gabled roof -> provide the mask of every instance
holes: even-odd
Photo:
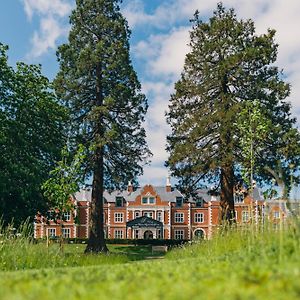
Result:
[[[150,227],[159,228],[163,227],[163,223],[161,222],[146,216],[142,216],[127,222],[126,225],[128,227],[132,227],[141,228]]]
[[[105,190],[104,193],[104,197],[106,201],[111,203],[116,201],[116,197],[122,197],[127,201],[135,201],[136,197],[140,195],[145,187],[138,187],[136,190],[130,193],[127,190],[123,191],[116,190],[116,191],[109,192]],[[175,189],[174,189],[170,192],[166,192],[166,187],[158,186],[153,186],[153,188],[156,193],[160,197],[162,201],[171,202],[176,202],[176,197],[183,197],[179,190]],[[77,201],[91,201],[91,189],[82,189],[81,191],[77,192],[74,196]]]

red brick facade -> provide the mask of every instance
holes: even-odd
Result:
[[[104,193],[105,202],[104,209],[105,236],[109,239],[118,238],[124,239],[147,238],[176,239],[184,239],[189,240],[199,236],[206,238],[210,238],[219,223],[220,205],[218,197],[209,195],[205,189],[198,192],[198,201],[187,199],[177,190],[168,185],[165,187],[157,187],[149,185],[134,190],[130,184],[127,191],[120,192]],[[74,200],[77,209],[63,225],[64,236],[72,238],[87,238],[90,212],[90,203],[91,191],[87,190],[83,190],[75,195]],[[256,192],[253,199],[248,195],[244,200],[244,196],[237,195],[235,201],[236,219],[238,224],[252,222],[257,222],[262,218],[265,211],[265,203],[260,197],[258,192]],[[51,221],[47,222],[42,216],[38,216],[35,223],[35,238],[42,238],[48,236],[59,236],[61,233],[61,226]],[[162,223],[162,229],[146,228],[132,228],[127,226],[127,222],[143,216],[146,216],[159,221]],[[271,213],[274,213],[278,208],[273,208]]]

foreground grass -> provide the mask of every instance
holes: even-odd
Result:
[[[164,260],[140,261],[127,263],[98,265],[85,267],[59,268],[0,273],[0,298],[4,300],[25,299],[34,299],[38,297],[44,299],[158,299],[286,299],[300,299],[300,288],[299,225],[295,224],[288,229],[280,231],[274,231],[265,228],[259,232],[254,229],[252,231],[238,230],[220,234],[213,240],[185,247],[171,251]]]

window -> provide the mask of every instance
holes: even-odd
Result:
[[[238,217],[238,212],[239,211],[235,210],[235,218],[237,221]]]
[[[114,206],[118,207],[122,207],[123,205],[123,198],[121,197],[116,197],[116,205]]]
[[[182,213],[175,213],[175,223],[183,223],[184,221],[184,214]]]
[[[176,197],[176,205],[177,207],[181,207],[183,203],[183,198],[181,197]]]
[[[114,215],[115,223],[122,223],[123,221],[123,213],[115,213]]]
[[[244,194],[242,193],[236,193],[238,192],[234,193],[234,202],[237,203],[242,203],[244,200]]]
[[[203,198],[199,198],[197,199],[196,200],[196,207],[203,207]]]
[[[274,211],[273,215],[274,219],[280,219],[280,215],[279,211]]]
[[[158,239],[162,239],[162,231],[163,230],[159,229],[157,231],[157,237]]]
[[[155,204],[155,197],[142,197],[142,204]]]
[[[123,237],[123,230],[115,230],[114,233],[114,238],[117,239],[122,239]]]
[[[249,212],[247,211],[242,211],[242,222],[248,222],[249,220]]]
[[[175,230],[175,239],[182,240],[184,239],[184,230]]]
[[[71,219],[71,212],[64,212],[63,217],[64,221],[70,221]]]
[[[135,239],[139,239],[139,230],[134,230],[134,237]]]
[[[157,213],[157,220],[161,222],[163,222],[163,212],[159,211]]]
[[[143,215],[147,217],[152,218],[153,214],[152,212],[144,212]]]
[[[55,237],[56,235],[56,229],[54,228],[48,228],[48,237]]]
[[[195,222],[198,223],[203,223],[204,221],[204,214],[202,213],[195,213],[194,218],[195,216]]]
[[[140,216],[140,212],[139,211],[135,211],[134,214],[135,218],[141,217]]]
[[[63,238],[70,238],[70,228],[63,228],[62,230],[62,234]]]

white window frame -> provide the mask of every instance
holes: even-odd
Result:
[[[243,210],[242,213],[242,222],[245,223],[249,221],[249,211],[247,210]]]
[[[55,237],[56,235],[56,228],[48,228],[48,229],[47,233],[48,231],[48,237]]]
[[[183,240],[184,238],[184,230],[174,230],[174,238],[178,240]]]
[[[64,221],[66,221],[67,222],[71,220],[71,212],[69,211],[65,212],[64,213]]]
[[[140,217],[141,213],[140,211],[134,211],[134,218],[136,218]]]
[[[62,228],[62,234],[63,238],[70,238],[71,236],[71,232],[70,228]]]
[[[174,222],[177,223],[184,223],[184,213],[180,212],[176,212],[174,215]]]
[[[139,231],[140,230],[136,229],[134,231],[134,239],[139,239]]]
[[[123,239],[123,230],[117,229],[115,229],[114,232],[114,238],[117,239]]]
[[[164,213],[163,215],[163,211],[157,211],[156,216],[157,221],[164,222],[163,217]]]
[[[194,217],[195,223],[204,223],[204,213],[200,212],[200,213],[198,212],[194,214]]]
[[[274,211],[273,214],[273,218],[276,219],[280,219],[280,212],[278,211]]]
[[[117,223],[123,223],[124,219],[124,213],[122,212],[115,212],[114,215],[114,222]]]
[[[153,196],[148,196],[146,197],[142,197],[141,203],[143,204],[141,205],[155,205],[156,203],[156,198]],[[153,199],[153,202],[150,201],[150,199]]]

